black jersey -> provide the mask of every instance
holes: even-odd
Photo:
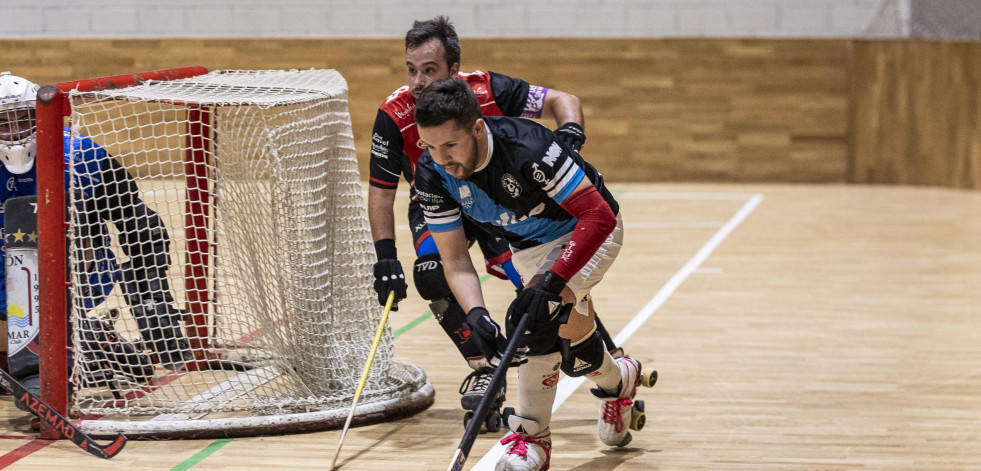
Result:
[[[554,240],[572,231],[578,221],[560,205],[587,176],[610,207],[614,214],[618,214],[618,204],[606,188],[600,173],[577,153],[563,146],[548,128],[534,121],[508,117],[483,117],[490,132],[492,151],[490,159],[467,180],[456,180],[434,162],[429,152],[425,151],[417,163],[415,182],[416,191],[431,232],[445,232],[461,226],[463,214],[480,222],[499,226],[509,244],[519,250]]]

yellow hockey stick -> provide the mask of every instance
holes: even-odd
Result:
[[[333,460],[329,469],[333,471],[338,458],[347,432],[350,426],[355,410],[364,387],[367,380],[368,374],[383,332],[392,306],[394,301],[394,291],[390,291],[384,310],[383,315],[378,326],[368,357],[355,392],[353,403],[342,432]]]

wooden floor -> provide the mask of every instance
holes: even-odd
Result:
[[[648,413],[647,427],[624,450],[604,447],[595,435],[597,401],[567,378],[560,381],[560,401],[553,419],[552,470],[785,470],[790,469],[961,470],[981,467],[981,193],[931,188],[872,186],[613,184],[626,224],[624,248],[615,266],[593,294],[604,322],[632,356],[661,372],[656,388],[640,390]],[[327,469],[341,432],[226,440],[130,442],[120,455],[108,462],[93,458],[67,442],[30,441],[27,417],[13,407],[10,397],[0,398],[0,462],[11,469],[138,470],[232,470]],[[436,402],[429,410],[404,420],[350,430],[340,460],[343,470],[445,470],[463,432],[457,389],[466,369],[431,318],[404,332],[398,332],[428,310],[415,295],[391,316],[398,357],[424,367],[436,389]],[[468,462],[468,469],[492,469],[497,436],[480,435]],[[499,318],[514,294],[506,283],[493,279],[484,284],[491,312]],[[411,262],[407,228],[399,230],[403,265]]]

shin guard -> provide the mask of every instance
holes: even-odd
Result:
[[[464,325],[466,318],[466,314],[456,300],[451,297],[434,301],[429,305],[440,326],[451,340],[465,359],[483,359],[484,355],[477,346],[475,340],[471,339],[471,330]]]
[[[542,428],[547,428],[550,422],[552,406],[555,398],[556,388],[560,374],[559,370],[561,357],[559,353],[543,355],[529,356],[527,362],[518,368],[518,414],[523,417],[532,418],[540,424]]]

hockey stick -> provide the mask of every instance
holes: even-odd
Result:
[[[384,310],[383,315],[377,329],[366,363],[364,367],[357,387],[355,393],[352,406],[343,429],[336,451],[329,470],[333,471],[338,458],[347,432],[350,426],[357,405],[361,394],[366,383],[369,371],[383,332],[394,301],[395,291],[390,291]]]
[[[14,398],[42,420],[46,422],[63,436],[87,452],[97,457],[107,459],[112,458],[122,450],[128,439],[121,433],[109,445],[101,445],[97,443],[70,421],[55,411],[30,392],[18,381],[5,371],[0,368],[0,385],[12,394]]]
[[[504,352],[491,380],[457,449],[454,454],[447,471],[462,471],[464,465],[483,422],[502,385],[508,371],[508,367],[524,337],[531,315],[525,314],[520,320]]]

